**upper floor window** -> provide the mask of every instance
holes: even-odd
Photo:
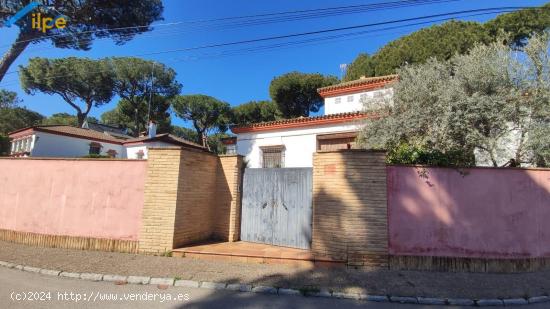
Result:
[[[335,104],[337,104],[341,103],[341,98],[339,97],[337,98],[335,98]]]
[[[95,154],[99,155],[101,151],[101,144],[96,142],[93,142],[89,144],[89,153],[90,155]]]
[[[276,146],[260,147],[262,151],[262,168],[284,168],[284,145],[278,145]]]
[[[354,97],[355,96],[351,95],[347,97],[347,102],[353,102],[354,101]]]

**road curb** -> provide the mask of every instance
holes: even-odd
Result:
[[[550,297],[546,295],[534,296],[527,298],[491,299],[443,298],[388,295],[371,295],[351,293],[321,289],[315,292],[296,289],[274,287],[262,285],[254,285],[238,283],[226,283],[190,280],[182,280],[178,278],[159,278],[143,276],[125,276],[113,274],[80,273],[40,268],[31,266],[21,265],[4,261],[0,261],[0,267],[15,269],[47,276],[52,276],[91,281],[120,282],[122,281],[129,284],[142,285],[148,284],[153,285],[164,285],[178,287],[188,287],[215,290],[228,290],[242,292],[267,294],[276,295],[300,295],[304,297],[322,297],[346,299],[361,300],[371,302],[385,302],[415,304],[442,305],[480,306],[507,306],[533,304],[539,303],[550,302]]]

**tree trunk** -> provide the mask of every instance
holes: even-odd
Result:
[[[78,127],[81,128],[86,118],[86,115],[79,111],[77,113]]]
[[[208,142],[208,138],[206,134],[207,133],[202,133],[201,135],[202,143],[203,147],[204,147],[208,150],[210,151],[210,148]]]
[[[77,108],[77,115],[78,123],[78,127],[81,128],[89,113],[91,109],[92,105],[92,103],[91,99],[87,99],[86,102],[86,110],[85,112],[81,112],[81,110]]]
[[[136,106],[134,110],[135,116],[134,114],[135,130],[134,135],[135,137],[139,137],[140,135],[140,129],[138,117],[139,117],[138,113],[138,109]]]
[[[0,81],[2,81],[8,70],[13,63],[24,50],[31,42],[31,40],[37,37],[37,36],[22,32],[21,30],[15,42],[11,46],[5,53],[0,61]]]

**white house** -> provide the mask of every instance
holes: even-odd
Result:
[[[9,137],[11,141],[11,150],[10,155],[14,157],[83,157],[89,155],[105,155],[113,158],[146,159],[148,148],[163,146],[180,146],[206,150],[202,146],[169,134],[156,134],[156,126],[152,123],[149,128],[149,136],[134,138],[124,134],[115,128],[104,125],[92,124],[87,124],[82,128],[65,125],[46,125],[29,127],[9,133]]]
[[[230,130],[237,135],[236,142],[236,152],[246,157],[247,167],[254,168],[293,167],[312,167],[313,153],[319,150],[329,150],[355,148],[355,139],[362,125],[362,120],[372,115],[363,112],[364,108],[363,102],[376,104],[392,98],[392,88],[388,86],[397,80],[397,75],[379,77],[365,78],[318,89],[319,94],[324,98],[325,115],[314,117],[305,117],[275,121],[235,127]]]

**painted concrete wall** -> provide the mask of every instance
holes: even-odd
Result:
[[[320,134],[326,134],[358,131],[361,126],[362,121],[354,121],[344,124],[340,124],[320,126],[309,128],[299,128],[253,133],[243,133],[238,135],[237,144],[237,153],[245,157],[245,161],[247,161],[247,167],[252,168],[262,168],[262,152],[260,147],[264,146],[285,145],[285,151],[284,167],[313,167],[313,154],[317,149],[317,140],[316,136]]]
[[[146,168],[147,161],[96,160],[46,159],[0,159],[0,229],[55,235],[77,236],[126,240],[138,240],[141,223],[141,214],[143,205]]]
[[[330,97],[325,98],[324,102],[325,110],[325,115],[344,113],[355,112],[364,110],[367,107],[375,107],[375,104],[381,104],[386,102],[390,102],[393,94],[393,88],[389,88],[385,89],[381,89],[372,91],[365,91]],[[365,106],[366,103],[370,106]]]
[[[482,258],[507,258],[550,257],[550,187],[550,169],[500,169],[484,168],[464,169],[462,174],[455,169],[443,168],[426,168],[388,166],[389,251],[391,255],[463,257]]]
[[[41,132],[35,132],[36,138],[31,152],[31,156],[38,157],[82,157],[89,154],[89,148],[91,140],[58,135]],[[125,158],[125,152],[122,145],[103,142],[97,142],[102,145],[101,152],[102,155],[107,155],[107,151],[111,149],[117,151],[117,158]]]

